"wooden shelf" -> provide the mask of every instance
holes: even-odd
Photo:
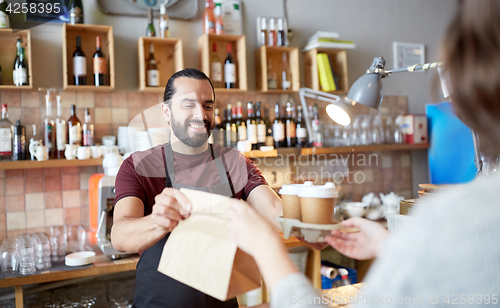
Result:
[[[33,88],[32,59],[31,46],[31,36],[30,29],[13,33],[12,29],[0,29],[0,65],[2,68],[2,81],[3,85],[0,85],[0,90],[32,90]],[[28,81],[29,85],[25,86],[15,86],[13,80],[13,65],[16,57],[17,49],[16,47],[17,37],[21,36],[23,41],[22,45],[25,49],[25,53],[28,70]]]
[[[387,144],[377,145],[359,146],[341,147],[319,148],[303,148],[300,153],[303,155],[333,154],[356,153],[368,152],[389,151],[421,150],[421,149],[429,149],[429,143],[423,144]]]
[[[246,41],[245,36],[205,34],[204,34],[198,38],[198,51],[200,70],[203,71],[210,79],[210,56],[212,52],[212,47],[215,42],[217,49],[217,55],[222,61],[227,57],[226,50],[226,46],[231,43],[232,46],[232,58],[236,65],[236,72],[237,80],[235,89],[214,88],[218,92],[225,93],[240,92],[247,91],[247,80],[246,57]]]
[[[183,69],[184,68],[183,55],[182,40],[178,38],[167,38],[145,37],[140,37],[138,41],[139,80],[139,91],[153,93],[163,93],[168,80],[174,73]],[[157,87],[146,87],[146,62],[149,58],[149,47],[152,43],[154,47],[154,54],[158,67],[160,77],[159,86]]]
[[[295,47],[280,47],[262,46],[255,50],[256,87],[258,92],[283,93],[289,93],[298,92],[300,88],[299,50]],[[280,89],[282,86],[282,80],[280,72],[282,72],[284,67],[283,64],[283,53],[287,53],[288,64],[291,75],[291,86],[290,90],[284,90]],[[277,83],[278,89],[269,90],[267,81],[268,79],[268,62],[269,60],[273,70],[277,76]]]
[[[278,150],[274,149],[273,151],[264,152],[257,150],[252,150],[254,151],[244,153],[247,158],[256,158],[277,157],[280,155],[309,155],[332,154],[338,154],[359,153],[368,152],[391,151],[398,151],[417,150],[428,149],[430,144],[426,143],[424,144],[391,144],[373,145],[363,146],[341,147],[310,148],[279,148]]]
[[[348,93],[348,82],[347,59],[347,54],[345,49],[334,49],[316,48],[311,50],[303,52],[304,64],[305,86],[315,90],[321,91],[319,76],[317,59],[316,57],[318,53],[327,53],[331,59],[333,72],[337,79],[337,91],[329,92],[334,94],[341,95]]]
[[[215,92],[218,93],[243,93],[247,92],[246,90],[236,89],[217,88],[214,88]]]
[[[112,91],[115,87],[115,74],[113,30],[112,26],[80,24],[70,24],[64,23],[62,29],[63,70],[63,82],[64,90],[83,91]],[[81,48],[86,57],[87,86],[75,86],[73,79],[73,54],[76,49],[76,36],[81,36]],[[94,87],[93,72],[93,55],[96,50],[96,38],[99,35],[101,39],[101,49],[107,61],[107,74],[105,80],[105,86]]]
[[[30,161],[26,160],[22,161],[12,161],[0,162],[0,170],[25,169],[49,168],[60,167],[90,166],[101,166],[103,159],[101,158],[97,158],[95,159],[91,159],[81,160],[75,159],[71,160],[61,159],[55,159],[44,161]]]

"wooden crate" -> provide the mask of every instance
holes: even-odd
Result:
[[[168,80],[174,73],[183,69],[184,68],[182,46],[182,40],[177,38],[140,37],[138,41],[139,78],[139,90],[144,92],[163,93],[165,89],[165,86]],[[149,58],[149,48],[150,44],[154,44],[154,55],[157,63],[160,76],[160,86],[156,87],[146,87],[146,62]]]
[[[318,67],[316,55],[319,53],[324,53],[328,54],[332,62],[333,73],[337,78],[337,91],[329,92],[331,93],[339,95],[347,94],[348,90],[348,82],[347,61],[346,50],[340,49],[334,49],[317,48],[303,52],[305,76],[305,86],[311,88],[311,89],[320,91],[321,89],[320,85]]]
[[[255,50],[256,85],[257,87],[257,91],[273,93],[285,93],[298,92],[300,88],[299,54],[297,47],[280,47],[262,46]],[[291,75],[291,89],[287,90],[279,89],[281,86],[282,78],[281,73],[283,69],[283,52],[287,53],[289,68]],[[278,89],[271,89],[273,90],[268,89],[267,78],[267,62],[268,58],[271,62],[273,71],[277,72],[278,78],[277,77]]]
[[[212,48],[211,47],[213,43],[217,43],[217,51],[219,58],[223,61],[227,57],[226,50],[226,44],[232,44],[232,58],[236,65],[236,73],[237,77],[236,88],[232,89],[216,88],[216,92],[225,92],[229,93],[247,91],[247,84],[246,53],[246,43],[245,36],[224,35],[204,34],[198,38],[198,50],[200,70],[202,70],[210,79],[210,56]]]
[[[112,26],[95,25],[77,24],[73,25],[64,23],[62,30],[63,67],[63,80],[64,90],[83,91],[112,91],[115,87],[115,74],[113,30]],[[87,85],[83,86],[75,86],[73,80],[73,54],[76,49],[76,35],[81,36],[82,49],[87,59]],[[95,86],[93,72],[93,55],[96,50],[96,36],[101,36],[101,50],[107,60],[107,74],[104,86]]]
[[[17,90],[24,89],[29,90],[33,89],[32,59],[31,54],[31,37],[30,30],[26,30],[14,33],[13,34],[12,29],[0,29],[0,63],[2,70],[2,81],[3,85],[0,85],[0,90]],[[13,71],[14,61],[17,53],[16,44],[18,36],[21,36],[23,41],[23,46],[25,49],[26,62],[28,66],[28,79],[29,85],[25,86],[15,86],[13,82]]]

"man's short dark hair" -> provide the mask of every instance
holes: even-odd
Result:
[[[210,79],[206,75],[206,74],[201,71],[197,69],[191,68],[187,68],[177,72],[172,75],[168,81],[166,85],[163,100],[167,105],[170,104],[172,98],[175,93],[174,81],[180,77],[184,77],[196,79],[201,80],[207,80],[210,84],[212,88],[214,99],[215,102],[215,91]]]

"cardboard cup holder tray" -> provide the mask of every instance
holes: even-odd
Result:
[[[305,241],[310,243],[325,242],[325,236],[330,235],[332,230],[336,230],[345,229],[344,225],[340,223],[330,224],[317,224],[305,223],[297,219],[293,219],[278,217],[275,219],[281,224],[284,238],[287,239],[291,236],[303,237]]]

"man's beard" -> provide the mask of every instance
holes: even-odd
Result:
[[[176,121],[172,115],[171,127],[174,135],[183,143],[188,146],[192,148],[196,148],[200,147],[207,142],[210,134],[211,123],[207,121],[198,121],[190,119],[186,120],[183,124]],[[188,131],[189,127],[189,124],[206,125],[204,126],[208,128],[206,132],[197,133],[193,136],[190,136]]]

